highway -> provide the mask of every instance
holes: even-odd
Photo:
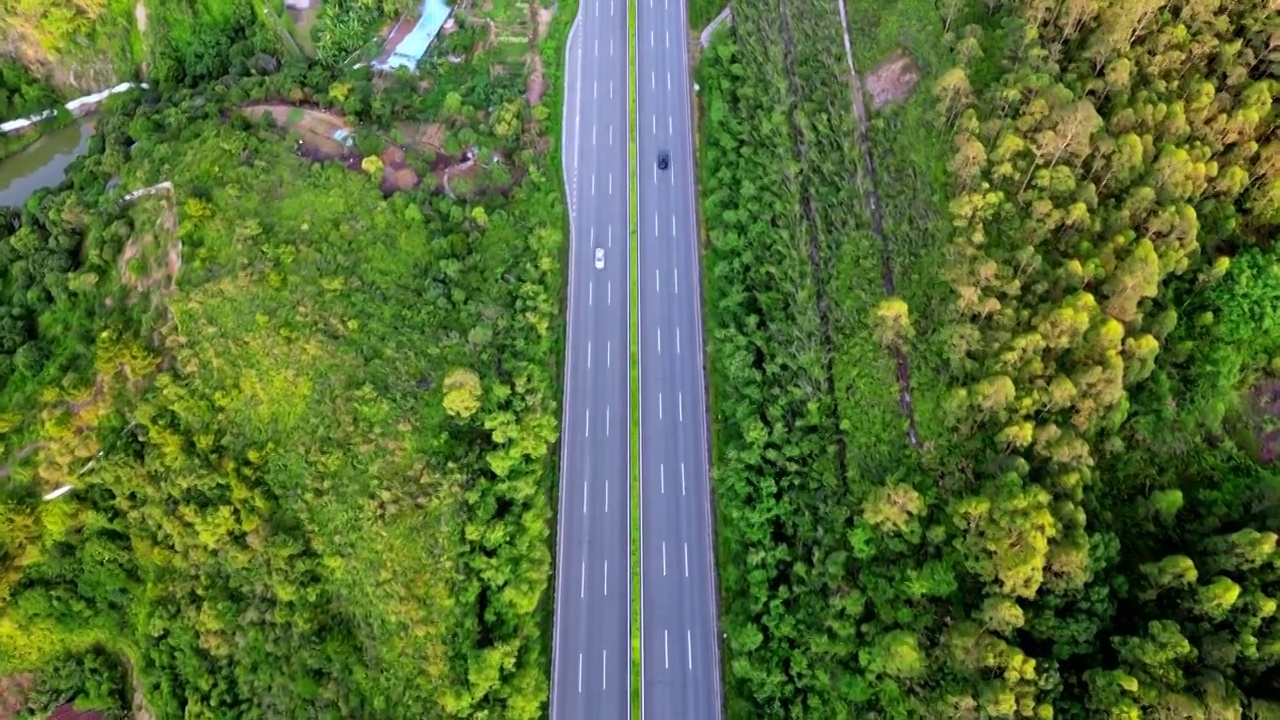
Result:
[[[565,377],[550,720],[624,720],[630,717],[630,483],[629,307],[629,190],[637,187],[640,425],[641,700],[642,720],[719,720],[722,714],[707,438],[691,104],[685,0],[638,0],[634,36],[628,30],[626,0],[581,0],[566,55],[563,162],[571,215]],[[636,43],[636,76],[628,74],[628,42]],[[629,140],[637,146],[636,178],[629,175]],[[636,88],[635,126],[630,126],[629,83]],[[670,158],[668,168],[658,169],[659,154]]]
[[[722,713],[715,575],[708,468],[709,461],[701,309],[701,272],[698,246],[686,0],[637,0],[636,67],[637,213],[640,389],[641,699],[642,720],[718,720]],[[669,156],[669,168],[659,168],[660,153]]]
[[[629,717],[631,665],[630,606],[630,429],[629,316],[628,25],[626,0],[581,0],[566,52],[563,161],[571,219],[561,458],[550,716],[553,720],[602,720]]]

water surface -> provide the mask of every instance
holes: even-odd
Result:
[[[65,179],[67,169],[74,160],[85,153],[92,130],[92,124],[85,118],[72,124],[45,134],[33,144],[5,160],[0,160],[0,206],[20,206],[37,190],[58,185]]]

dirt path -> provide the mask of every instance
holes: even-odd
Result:
[[[882,215],[878,197],[875,166],[870,147],[865,103],[862,85],[856,70],[853,55],[846,9],[844,0],[837,0],[847,64],[850,76],[853,110],[857,120],[859,140],[867,173],[865,190],[873,231],[882,244],[882,275],[885,295],[891,297],[895,295],[895,289],[890,246],[884,232]],[[895,347],[900,407],[908,421],[908,437],[914,447],[920,448],[910,391],[910,376],[907,356],[903,349]]]
[[[727,5],[711,22],[700,34],[700,44],[703,49],[708,48],[715,30],[723,23],[732,23],[731,5]]]

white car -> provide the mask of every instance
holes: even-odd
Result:
[[[603,248],[596,248],[594,258],[595,269],[604,269],[604,252]]]

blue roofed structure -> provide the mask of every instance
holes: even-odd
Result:
[[[391,53],[370,63],[376,68],[383,70],[393,70],[402,66],[414,71],[452,12],[445,0],[422,0],[422,6],[418,21],[405,37],[393,48],[389,48]]]

